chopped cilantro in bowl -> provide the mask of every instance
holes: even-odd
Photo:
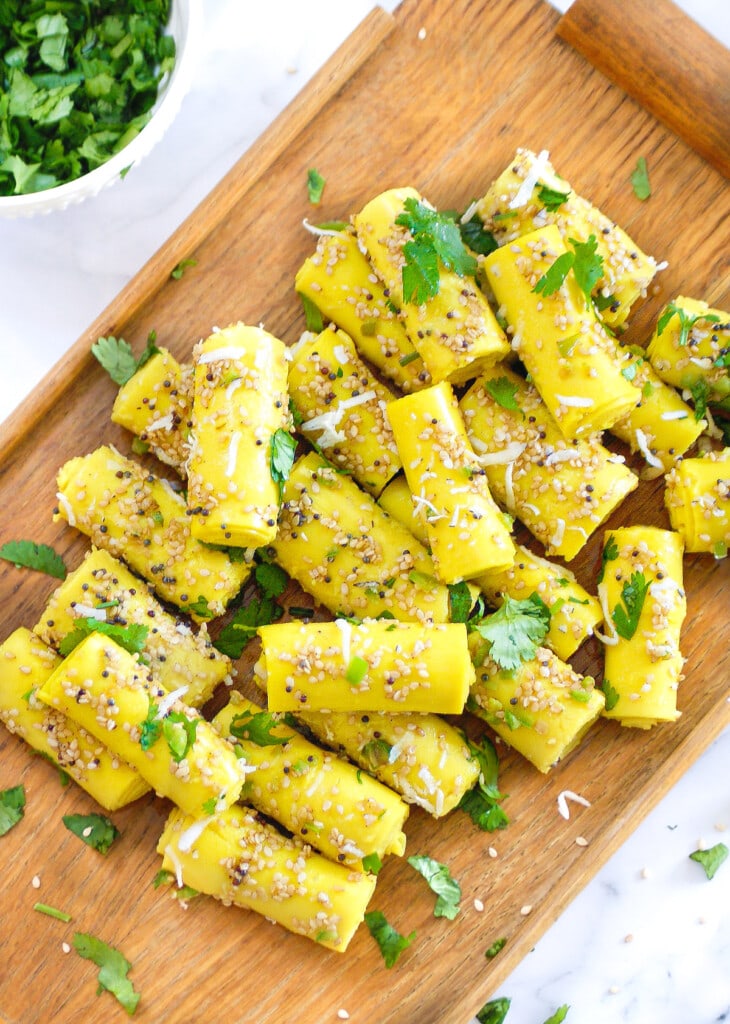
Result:
[[[122,177],[151,150],[172,122],[190,82],[195,42],[200,36],[201,0],[123,0],[112,7],[72,0],[60,7],[51,0],[5,0],[0,6],[0,216],[16,217],[63,208],[94,194]]]

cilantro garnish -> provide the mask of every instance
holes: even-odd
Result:
[[[207,598],[199,593],[198,598],[183,606],[182,610],[205,619],[213,618],[213,612],[210,610]]]
[[[79,643],[92,633],[101,633],[109,637],[119,646],[132,654],[139,653],[144,650],[145,642],[149,632],[149,626],[134,623],[124,626],[91,617],[74,620],[75,626],[74,630],[63,638],[58,647],[59,652],[63,657],[67,657]]]
[[[419,305],[439,293],[439,262],[462,277],[475,274],[478,266],[476,260],[465,248],[459,228],[451,216],[436,211],[412,197],[405,199],[405,210],[396,219],[396,224],[406,227],[412,236],[403,249],[405,263],[402,269],[403,300]]]
[[[408,863],[424,877],[432,891],[438,896],[434,909],[434,917],[445,917],[452,920],[456,917],[460,909],[461,889],[459,884],[451,875],[446,865],[425,855],[416,855],[408,858]]]
[[[600,290],[593,298],[594,305],[598,313],[602,312],[606,309],[611,307],[617,300],[615,294],[610,294],[606,297]]]
[[[559,191],[548,186],[543,183],[538,183],[538,200],[545,209],[550,212],[554,212],[567,201],[571,194],[570,190],[566,192]]]
[[[657,337],[662,334],[674,316],[678,316],[680,323],[680,332],[677,344],[682,347],[688,343],[690,333],[695,324],[703,320],[709,323],[719,322],[720,318],[717,314],[692,314],[671,301],[663,311],[657,323]]]
[[[416,936],[416,931],[411,932],[407,937],[402,935],[390,925],[381,911],[372,911],[364,914],[364,921],[380,950],[387,968],[393,967],[403,951],[411,945]]]
[[[179,886],[175,885],[172,894],[173,898],[180,900],[187,900],[200,895],[199,891],[187,885]],[[175,875],[171,872],[163,869],[158,872],[153,880],[153,885],[155,889],[159,888],[162,884],[171,884],[176,882]]]
[[[172,758],[176,763],[180,763],[187,755],[195,741],[197,728],[200,720],[195,718],[191,720],[183,712],[170,711],[164,718],[162,722],[162,731]]]
[[[253,713],[246,709],[235,716],[230,723],[229,730],[231,735],[238,739],[248,740],[260,746],[281,745],[288,743],[291,738],[290,736],[277,736],[272,734],[271,730],[279,724],[272,713],[265,711]]]
[[[372,769],[376,769],[377,767],[388,763],[392,747],[389,743],[381,738],[375,738],[365,743],[361,750],[361,754],[369,763]]]
[[[707,410],[707,406],[710,395],[710,389],[708,383],[704,378],[700,377],[689,388],[693,399],[694,409],[694,417],[697,422],[703,418]]]
[[[489,654],[499,667],[508,671],[514,670],[524,661],[532,659],[538,646],[544,639],[550,627],[550,610],[536,592],[524,600],[515,600],[508,596],[504,597],[504,602],[498,610],[489,616],[479,619],[472,619],[468,624],[469,629],[477,632],[491,644]]]
[[[26,799],[23,784],[0,791],[0,836],[5,835],[23,818]]]
[[[262,562],[256,566],[254,574],[257,583],[261,588],[265,597],[270,598],[275,598],[281,596],[284,592],[287,586],[289,578],[284,570],[279,566],[271,562]]]
[[[309,202],[314,205],[318,205],[321,201],[324,189],[326,183],[324,177],[314,168],[309,168],[307,175],[307,186]]]
[[[221,631],[214,642],[214,646],[222,653],[235,660],[239,658],[245,646],[256,634],[257,630],[260,626],[267,625],[279,620],[283,614],[283,610],[279,604],[270,597],[254,597],[245,605],[238,608],[234,616],[227,626]]]
[[[649,586],[649,582],[642,573],[633,572],[629,581],[625,582],[622,588],[620,599],[623,604],[618,604],[612,613],[612,619],[620,636],[629,641],[636,631]]]
[[[218,801],[215,797],[211,797],[204,801],[202,805],[202,809],[206,815],[214,815],[217,809]]]
[[[50,545],[36,543],[28,540],[20,540],[5,542],[0,549],[0,558],[13,563],[16,568],[27,568],[42,572],[59,579],[65,579],[67,571],[63,560]]]
[[[516,398],[518,388],[517,384],[510,381],[505,375],[501,377],[489,379],[485,384],[485,389],[498,405],[508,410],[522,412]]]
[[[631,182],[634,194],[639,200],[643,201],[649,198],[651,194],[651,190],[646,159],[642,156],[638,158],[636,166],[630,177]]]
[[[561,1024],[565,1019],[570,1008],[569,1004],[562,1004],[543,1024]]]
[[[604,577],[607,562],[617,559],[619,554],[619,550],[615,540],[614,536],[609,536],[606,541],[602,552],[600,569],[596,579],[598,583],[602,582]]]
[[[568,241],[574,251],[561,254],[541,277],[533,288],[534,293],[550,296],[560,289],[569,271],[572,270],[576,280],[587,301],[590,301],[592,290],[603,275],[603,258],[597,254],[597,239],[592,233],[585,242],[580,242],[572,238]]]
[[[707,879],[711,880],[723,862],[727,859],[730,852],[724,843],[718,843],[711,848],[704,850],[698,850],[689,855],[691,859],[701,864],[705,872]]]
[[[121,387],[129,381],[134,375],[152,356],[160,351],[154,343],[154,333],[149,338],[145,349],[139,359],[135,358],[131,346],[124,339],[111,336],[99,338],[91,347],[92,353],[114,382]]]
[[[102,854],[106,854],[114,841],[121,834],[111,820],[105,816],[95,813],[87,815],[74,814],[70,815],[64,815],[62,819],[65,826],[85,843]]]
[[[126,975],[132,966],[119,951],[90,934],[82,933],[74,933],[73,944],[79,955],[94,962],[99,968],[97,995],[103,990],[109,991],[118,1001],[130,1016],[134,1014],[141,995],[136,992]]]
[[[471,757],[476,759],[479,765],[479,774],[476,784],[461,797],[458,807],[470,816],[473,822],[483,831],[494,831],[506,827],[510,821],[499,803],[505,798],[498,788],[498,760],[495,748],[488,738],[483,737],[479,745],[467,739]]]
[[[472,604],[472,596],[468,585],[466,581],[462,581],[457,584],[448,584],[450,612],[451,623],[465,623],[468,619]]]
[[[488,255],[499,247],[493,234],[485,229],[482,220],[476,212],[467,223],[458,222],[463,243],[474,252],[483,255]]]
[[[140,746],[143,751],[149,750],[158,739],[162,730],[162,724],[158,717],[159,711],[158,705],[148,698],[149,702],[147,716],[140,725]]]
[[[634,380],[636,376],[638,365],[636,362],[632,362],[620,370],[621,375],[628,381],[630,382]]]
[[[382,868],[382,862],[376,851],[362,858],[362,864],[363,870],[369,873],[377,875]]]
[[[178,280],[182,278],[186,269],[197,265],[197,260],[193,258],[187,258],[180,261],[171,272],[171,279]]]
[[[305,316],[305,321],[307,330],[317,334],[321,333],[324,328],[324,323],[322,315],[319,309],[313,301],[303,293],[299,293]]]
[[[32,756],[38,756],[45,760],[57,769],[60,784],[64,787],[68,785],[71,779],[67,772],[48,754],[45,751],[32,749],[30,752]]]
[[[476,1014],[476,1020],[481,1024],[503,1024],[511,1004],[511,999],[504,997],[488,1001]]]
[[[292,468],[297,444],[296,439],[286,430],[279,428],[274,433],[271,440],[270,463],[270,469],[272,480],[279,485],[280,500],[283,493],[283,487],[288,478]]]
[[[499,952],[503,949],[507,941],[507,937],[501,937],[496,940],[489,946],[485,952],[485,957],[488,959],[492,959],[497,956]]]

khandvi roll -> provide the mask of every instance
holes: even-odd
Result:
[[[318,239],[316,252],[305,261],[295,277],[295,290],[316,305],[326,319],[333,322],[350,336],[361,355],[406,393],[417,390],[432,383],[422,359],[409,339],[391,299],[389,289],[385,288],[360,250],[354,234],[347,230],[323,233]]]
[[[147,360],[119,390],[112,409],[111,419],[136,435],[142,443],[158,458],[184,475],[188,451],[193,382],[193,366],[179,364],[167,349],[161,348]]]
[[[35,696],[63,660],[37,636],[26,628],[18,628],[0,646],[0,718],[11,732],[24,740],[34,749],[48,758],[62,769],[106,810],[114,811],[135,800],[149,790],[149,786],[135,769],[123,762],[95,737],[59,711],[48,707]]]
[[[710,307],[705,301],[679,296],[663,309],[659,316],[656,328],[647,348],[649,358],[657,374],[664,380],[676,387],[689,390],[697,402],[698,395],[718,402],[730,397],[730,312]]]
[[[730,447],[721,451],[705,453],[701,458],[690,458],[682,460],[666,477],[665,501],[672,527],[683,537],[686,552],[710,552],[717,558],[726,558],[730,545]]]
[[[583,677],[546,648],[539,647],[534,658],[523,662],[513,671],[502,669],[489,655],[489,644],[476,633],[470,633],[470,644],[476,668],[476,681],[471,691],[467,709],[488,723],[500,737],[542,772],[546,772],[575,748],[604,708],[604,697],[590,676]]]
[[[373,268],[384,283],[394,303],[400,310],[406,333],[420,355],[435,384],[445,380],[458,384],[474,377],[485,367],[504,358],[509,353],[509,344],[486,299],[469,274],[476,273],[477,263],[462,246],[458,228],[453,221],[440,215],[411,187],[387,191],[372,200],[353,219],[359,243],[367,253]],[[437,287],[425,296],[409,286],[407,269],[416,238],[431,245],[438,275]],[[464,276],[446,267],[428,240],[430,230],[451,232],[455,246],[473,266]],[[429,222],[435,218],[441,227],[430,229]]]
[[[244,781],[243,765],[228,745],[207,722],[153,680],[152,674],[131,654],[104,635],[94,632],[81,642],[36,691],[38,699],[66,715],[108,747],[113,754],[133,767],[159,795],[168,797],[185,811],[198,817],[229,806],[237,800]]]
[[[611,454],[594,436],[567,442],[561,435],[534,386],[501,365],[492,369],[475,382],[462,399],[460,405],[471,443],[486,471],[492,492],[511,514],[516,515],[552,555],[558,555],[569,561],[579,552],[594,531],[638,484],[638,479],[624,464],[623,457]]]
[[[474,786],[479,774],[479,763],[472,755],[462,733],[448,722],[434,714],[368,712],[334,712],[304,711],[299,709],[295,717],[305,725],[317,739],[341,753],[403,797],[406,802],[419,806],[436,818],[440,818],[455,808],[466,792]],[[254,682],[265,692],[266,684],[263,666],[258,662],[254,667]]]
[[[175,874],[179,886],[185,884],[226,904],[251,909],[297,934],[303,935],[329,949],[344,951],[362,920],[376,884],[376,875],[350,870],[323,857],[295,838],[287,838],[247,809],[236,807],[220,813],[201,830],[200,822],[176,809],[171,812],[158,844],[158,852],[163,856],[163,869]]]
[[[234,560],[224,551],[207,547],[193,538],[184,500],[165,480],[156,477],[109,446],[102,446],[89,455],[71,459],[59,470],[56,519],[60,517],[90,537],[94,544],[125,560],[132,569],[148,580],[159,596],[183,609],[198,621],[222,614],[227,604],[239,591],[251,572],[246,560]]]
[[[402,855],[407,840],[402,830],[409,808],[396,793],[344,760],[310,742],[288,724],[278,722],[271,714],[234,691],[228,704],[215,717],[212,724],[233,746],[239,748],[248,765],[256,769],[248,777],[240,796],[241,801],[249,803],[334,861],[359,870],[367,869],[362,859],[375,856],[382,861],[387,854]]]
[[[245,548],[266,545],[275,537],[280,498],[277,450],[283,434],[290,445],[287,382],[287,366],[284,343],[261,329],[238,323],[214,333],[194,348],[195,369],[188,474],[188,509],[193,537],[208,543]]]
[[[303,707],[309,710],[347,711],[364,710],[458,714],[463,710],[473,676],[464,623],[425,625],[384,620],[366,620],[355,626],[344,618],[333,622],[311,623],[278,623],[258,628],[262,646],[259,675],[265,677],[269,709],[274,712],[295,711]]]
[[[455,396],[446,382],[392,402],[388,408],[388,414],[418,515],[424,523],[437,576],[445,582],[453,583],[491,569],[504,569],[513,563],[515,550],[507,524],[490,493],[485,472],[471,447]]]
[[[698,438],[707,425],[705,420],[696,417],[693,411],[673,388],[665,384],[652,368],[643,350],[619,349],[625,361],[620,373],[637,389],[639,399],[637,405],[611,427],[611,432],[630,446],[632,451],[641,453],[649,466],[660,472],[668,470],[675,462]]]
[[[156,679],[169,691],[185,688],[184,701],[190,707],[200,707],[209,699],[220,682],[230,680],[231,662],[214,647],[203,623],[195,633],[182,618],[173,616],[155,599],[149,586],[131,573],[122,563],[102,549],[92,549],[78,568],[68,576],[52,595],[34,630],[48,644],[57,648],[67,635],[96,621],[123,628],[131,624],[146,627],[143,654]]]
[[[537,155],[525,149],[518,149],[515,158],[496,180],[476,206],[476,212],[501,246],[507,244],[527,233],[554,223],[566,243],[571,238],[585,245],[593,235],[597,254],[602,260],[601,273],[593,285],[592,294],[604,321],[615,328],[624,324],[635,301],[645,293],[657,270],[656,260],[642,252],[627,234],[598,209],[576,193],[566,181],[555,173],[546,150]]]
[[[449,619],[449,590],[435,579],[432,559],[410,532],[386,515],[367,494],[345,475],[340,474],[319,455],[312,453],[296,461],[286,484],[278,533],[272,548],[277,561],[304,589],[334,614],[374,618],[386,613],[402,621],[445,622]]]
[[[395,397],[391,391],[376,380],[360,358],[350,337],[342,331],[327,329],[316,336],[307,335],[293,347],[288,379],[292,403],[301,418],[297,428],[304,436],[313,441],[335,467],[348,470],[360,486],[375,496],[400,469],[401,465],[392,431],[385,412],[386,407]]]
[[[676,720],[680,714],[677,709],[677,690],[683,666],[679,645],[681,627],[686,613],[686,602],[682,577],[683,541],[678,533],[648,526],[634,526],[606,532],[599,595],[603,605],[607,634],[603,639],[605,646],[605,666],[603,687],[606,697],[605,717],[619,719],[622,725],[647,729],[659,722]]]
[[[640,397],[621,373],[621,362],[615,344],[602,328],[572,268],[557,274],[556,269],[571,256],[554,224],[523,236],[491,253],[485,258],[484,267],[488,280],[512,330],[512,346],[524,363],[535,385],[563,435],[567,440],[609,428],[634,407]]]

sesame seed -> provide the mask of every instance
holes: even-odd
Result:
[[[575,844],[581,847],[586,847],[588,844],[588,840],[582,836],[578,836],[575,840]]]
[[[630,943],[632,942],[634,938],[633,934],[629,933],[624,938],[624,942],[626,943]]]
[[[650,869],[644,866],[641,871],[641,877],[644,879],[648,879],[652,877],[652,873]]]
[[[613,995],[618,993],[621,989],[616,985],[614,984],[609,987],[608,992]]]
[[[34,875],[31,884],[34,889],[39,889],[41,886],[41,881],[39,875]]]
[[[477,912],[483,912],[484,908],[484,904],[482,900],[476,897],[473,902],[474,908]]]
[[[531,912],[533,908],[531,904],[526,904],[521,907],[520,912],[521,916],[528,916]]]
[[[498,854],[497,850],[492,846],[491,845],[488,849],[488,854],[491,859],[497,858]]]
[[[339,1009],[337,1013],[338,1019],[343,1020],[349,1020],[350,1016],[347,1010],[343,1009]]]
[[[418,39],[422,41],[426,38],[427,33],[425,27],[421,27],[419,30],[418,35]]]
[[[71,950],[71,946],[66,942],[61,943],[61,948],[64,954],[69,954]]]

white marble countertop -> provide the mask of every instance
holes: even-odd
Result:
[[[196,83],[162,143],[120,184],[77,207],[30,220],[0,222],[0,351],[5,371],[0,377],[0,420],[14,408],[205,195],[371,8],[370,0],[275,0],[255,4],[249,0],[203,0],[205,24]],[[506,1024],[542,1024],[561,1004],[569,1004],[568,1024],[629,1021],[633,1024],[706,1024],[730,1019],[730,863],[710,882],[687,856],[700,845],[730,844],[730,734],[727,730],[647,817],[641,826],[559,919],[497,993],[513,1000]],[[724,0],[683,0],[681,5],[730,46],[730,5]],[[391,11],[396,0],[380,4]]]

